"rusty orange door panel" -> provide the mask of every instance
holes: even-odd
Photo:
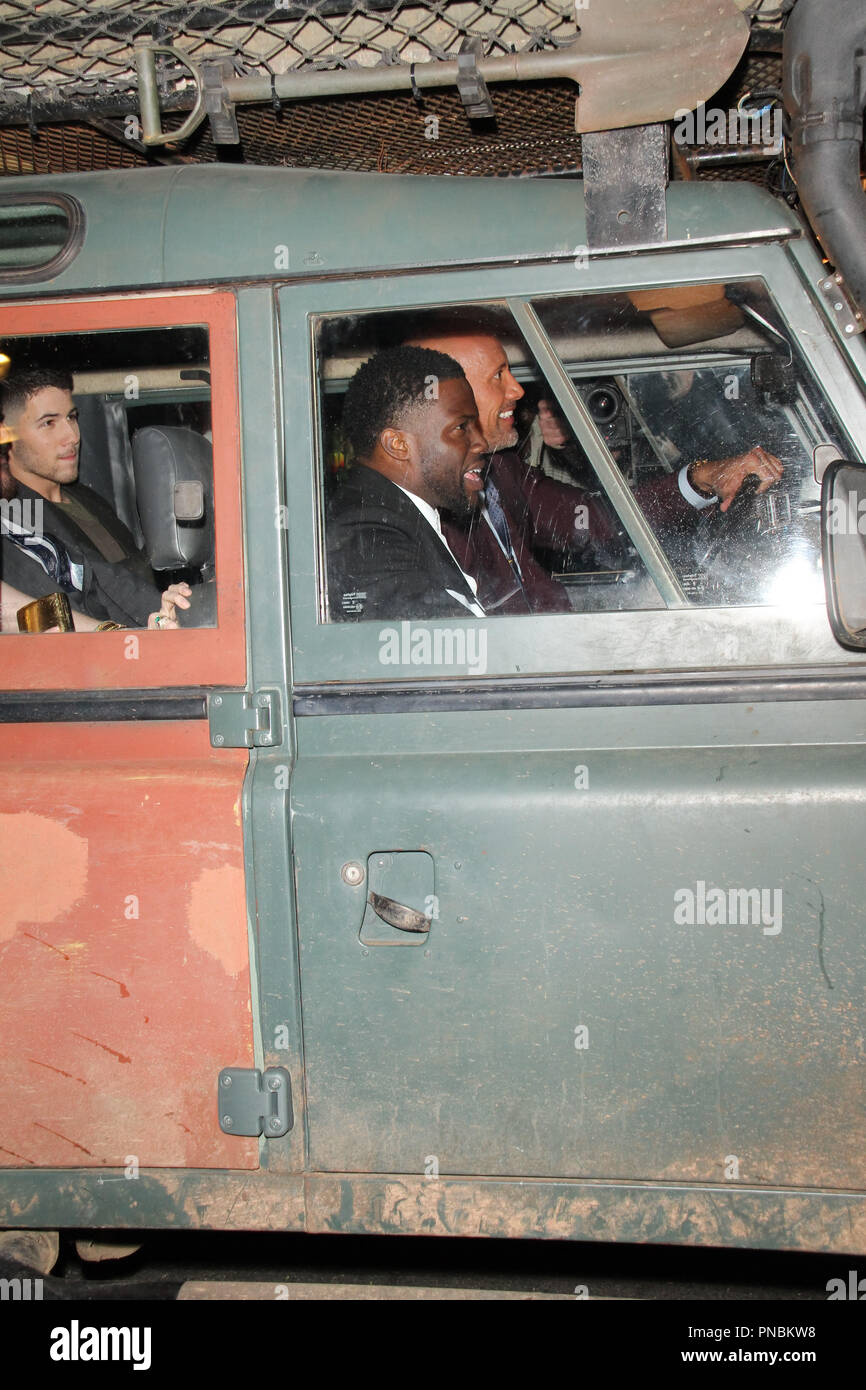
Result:
[[[125,1166],[133,1159],[143,1167],[252,1168],[258,1165],[258,1141],[222,1134],[216,1114],[216,1082],[220,1067],[254,1065],[240,798],[247,751],[211,749],[206,721],[172,723],[22,724],[0,727],[0,1044],[4,1061],[0,1092],[0,1165],[5,1166]]]

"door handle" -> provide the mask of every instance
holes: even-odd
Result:
[[[400,930],[415,933],[428,933],[431,926],[431,918],[390,898],[370,891],[368,897],[368,901],[378,916],[389,925]]]

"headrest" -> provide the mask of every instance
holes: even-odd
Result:
[[[137,506],[145,539],[145,547],[153,569],[158,570],[205,566],[214,559],[213,482],[212,446],[203,436],[186,427],[147,426],[134,433],[132,444]]]

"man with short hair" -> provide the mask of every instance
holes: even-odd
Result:
[[[62,544],[73,562],[90,563],[104,579],[99,597],[93,596],[88,610],[92,616],[132,626],[146,626],[149,614],[160,608],[161,594],[146,556],[138,550],[131,534],[100,494],[78,482],[80,437],[77,411],[72,397],[73,379],[68,370],[35,366],[14,368],[0,384],[0,411],[8,472],[15,485],[15,495],[24,503],[38,504],[43,531]],[[5,546],[6,581],[39,598],[59,587],[50,574],[36,566],[20,549],[17,557]]]
[[[442,532],[437,508],[468,517],[476,506],[482,488],[481,459],[485,446],[473,397],[461,365],[442,353],[406,346],[381,351],[357,370],[345,395],[343,423],[354,457],[354,466],[329,499],[327,518],[328,597],[332,619],[485,616],[476,596],[476,583],[461,569]]]
[[[111,566],[97,561],[74,561],[63,544],[42,527],[34,524],[37,518],[7,504],[16,501],[16,482],[9,471],[7,450],[0,445],[0,632],[18,632],[17,611],[39,597],[58,592],[68,595],[75,631],[90,631],[125,625],[101,617],[111,602],[113,574]],[[161,594],[160,609],[148,615],[147,628],[177,628],[176,607],[190,608],[190,586],[182,582],[170,586]],[[37,588],[45,590],[36,595],[31,591]]]
[[[488,614],[572,611],[566,590],[536,559],[536,550],[566,551],[584,543],[610,543],[620,530],[610,510],[583,489],[556,481],[524,464],[515,448],[518,440],[514,409],[525,393],[512,374],[504,346],[492,330],[459,323],[450,327],[436,319],[411,342],[450,355],[461,364],[474,394],[491,461],[485,472],[484,497],[469,522],[444,520],[443,531],[463,568],[479,581],[481,599]],[[725,512],[749,474],[760,477],[759,491],[764,491],[782,476],[782,462],[760,447],[733,458],[697,461],[668,476],[639,485],[633,492],[654,530],[683,524],[716,501]],[[566,441],[550,409],[539,410],[539,423],[551,447],[558,448]],[[576,509],[587,523],[575,531]]]

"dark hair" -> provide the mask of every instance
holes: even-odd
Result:
[[[450,380],[466,377],[463,368],[449,355],[430,349],[401,345],[379,352],[360,367],[352,378],[344,400],[343,411],[344,428],[355,457],[362,459],[370,456],[382,431],[389,427],[399,427],[411,410],[432,400],[429,390],[431,379]]]
[[[26,406],[27,401],[37,392],[46,388],[53,388],[71,392],[73,388],[73,378],[71,372],[63,368],[25,365],[20,367],[13,367],[0,383],[0,418],[6,419],[10,411],[16,411]]]

